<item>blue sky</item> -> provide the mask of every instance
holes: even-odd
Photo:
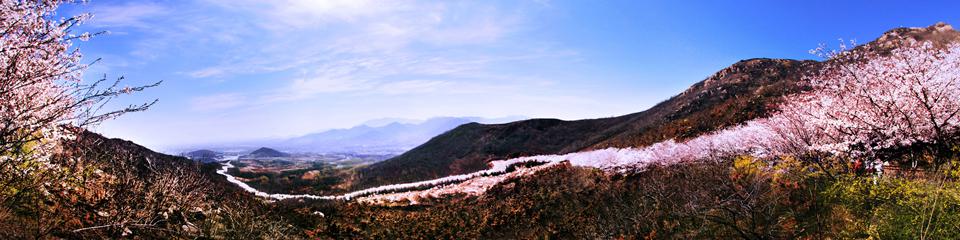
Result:
[[[371,119],[387,117],[421,119],[437,116],[470,116],[499,117],[511,115],[567,119],[610,117],[641,111],[738,60],[757,57],[811,59],[807,51],[821,43],[833,44],[840,38],[868,42],[891,28],[926,26],[939,22],[960,23],[959,4],[954,1],[934,2],[834,1],[658,1],[400,1],[242,0],[122,1],[93,0],[88,4],[63,7],[61,13],[91,12],[96,16],[78,30],[111,32],[78,45],[88,60],[103,58],[86,72],[88,78],[125,76],[131,86],[165,80],[162,86],[114,101],[116,107],[158,98],[160,102],[147,112],[131,114],[93,129],[108,136],[128,139],[162,151],[170,146],[292,136],[334,128],[350,127]]]

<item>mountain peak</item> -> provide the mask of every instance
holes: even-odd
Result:
[[[261,147],[261,148],[254,151],[247,155],[247,157],[258,158],[280,157],[288,157],[291,155],[274,149],[265,147]]]
[[[892,29],[886,32],[876,40],[881,41],[892,38],[903,36],[921,36],[935,34],[942,34],[946,33],[955,32],[953,27],[949,24],[942,22],[937,23],[926,27],[904,27]]]
[[[949,24],[943,22],[939,22],[927,27],[915,27],[907,28],[905,27],[893,29],[886,32],[874,41],[865,45],[877,48],[881,50],[889,50],[897,47],[904,43],[908,43],[924,41],[929,41],[933,43],[935,47],[942,47],[948,44],[957,42],[960,37],[960,32],[958,32]]]
[[[755,58],[740,61],[715,73],[701,82],[695,84],[682,93],[682,95],[694,93],[701,93],[705,91],[721,88],[726,85],[735,84],[747,81],[771,80],[760,76],[779,73],[788,69],[792,69],[801,64],[812,62],[813,61],[803,61],[787,59]]]

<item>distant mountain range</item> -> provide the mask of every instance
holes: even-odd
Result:
[[[375,120],[363,125],[347,129],[338,129],[315,133],[285,140],[271,146],[288,151],[299,152],[328,152],[345,151],[349,152],[380,151],[395,151],[400,152],[405,151],[424,143],[434,137],[461,125],[473,122],[482,123],[505,123],[525,119],[525,117],[515,116],[511,117],[491,119],[478,117],[438,117],[420,121],[415,120],[395,119],[390,123],[384,124],[380,121]]]
[[[413,148],[426,142],[432,138],[466,123],[498,124],[528,119],[523,116],[509,116],[500,118],[462,117],[437,117],[423,120],[396,118],[386,118],[370,120],[358,126],[346,129],[334,129],[286,139],[255,141],[236,143],[213,144],[204,146],[194,146],[183,149],[189,151],[197,149],[208,149],[220,152],[235,153],[244,153],[265,146],[287,152],[296,153],[360,153],[383,154],[398,154]],[[184,155],[190,157],[193,155]]]

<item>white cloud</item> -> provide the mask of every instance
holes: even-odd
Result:
[[[145,28],[149,26],[147,22],[149,19],[159,17],[168,14],[168,10],[164,7],[155,3],[135,2],[129,2],[123,5],[116,5],[112,6],[106,5],[99,5],[90,10],[95,15],[89,22],[95,26],[106,27],[115,27],[119,28],[126,27]]]
[[[214,5],[242,17],[235,19],[236,31],[246,31],[254,39],[245,39],[246,44],[232,47],[244,50],[226,58],[219,64],[206,66],[190,72],[191,77],[209,77],[227,74],[249,74],[310,68],[322,61],[331,61],[339,58],[376,57],[404,52],[416,52],[422,49],[463,46],[478,47],[497,42],[516,30],[523,16],[513,11],[505,11],[478,3],[468,2],[374,1],[355,0],[337,1],[288,0],[282,1],[261,1],[245,0],[237,1],[207,0]],[[216,39],[239,39],[236,35],[220,37]],[[188,21],[188,25],[205,24]]]
[[[243,95],[235,93],[224,93],[215,95],[196,97],[190,101],[190,108],[194,111],[207,111],[228,109],[240,106],[246,103],[246,99]]]
[[[212,67],[208,68],[206,68],[194,71],[187,73],[187,75],[188,75],[195,78],[204,78],[208,77],[221,75],[224,74],[224,69]]]
[[[359,0],[278,0],[272,1],[250,0],[208,0],[206,1],[220,7],[242,12],[253,13],[260,25],[265,28],[279,30],[294,28],[303,28],[339,22],[348,22],[357,21],[363,18],[380,15],[403,8],[406,1],[381,1]]]
[[[447,89],[451,89],[454,84],[448,81],[428,80],[406,80],[408,81],[389,82],[378,86],[376,90],[378,93],[394,95],[401,94],[432,93]]]
[[[307,97],[314,94],[321,93],[334,93],[369,89],[369,85],[366,80],[349,78],[349,76],[334,77],[318,76],[319,77],[295,79],[289,88],[290,92],[281,94],[288,94],[297,97]]]
[[[235,108],[277,106],[270,104],[303,102],[335,95],[339,97],[388,98],[406,94],[426,95],[487,94],[494,95],[519,94],[523,88],[545,87],[543,77],[522,68],[567,57],[576,54],[522,34],[531,17],[527,15],[543,5],[520,2],[425,1],[307,0],[197,0],[176,8],[160,3],[125,3],[119,6],[94,7],[114,18],[105,20],[105,24],[130,27],[139,37],[129,54],[145,62],[175,59],[178,73],[191,78],[216,78],[215,83],[230,87],[237,93],[200,96],[191,100],[189,109],[196,111],[209,111]],[[113,14],[128,8],[127,15]]]
[[[150,32],[130,54],[145,59],[154,59],[188,47],[198,48],[209,58],[180,73],[191,78],[217,78],[219,83],[259,80],[233,80],[255,78],[273,82],[274,88],[241,90],[248,99],[235,94],[208,96],[195,99],[194,110],[207,110],[308,99],[326,94],[353,93],[364,95],[392,95],[414,93],[472,94],[484,91],[497,92],[521,88],[531,76],[494,69],[496,65],[528,63],[569,55],[569,52],[541,45],[526,46],[510,39],[512,33],[519,32],[527,19],[524,7],[543,7],[513,2],[492,4],[468,1],[430,2],[426,1],[310,0],[199,0],[197,6],[181,7],[174,13],[155,3],[140,3],[132,2],[117,6],[95,6],[95,11],[112,16],[103,22],[119,26],[143,27],[149,23],[149,28],[139,30]]]

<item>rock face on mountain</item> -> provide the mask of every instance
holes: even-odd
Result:
[[[542,154],[560,154],[578,151],[611,147],[640,147],[670,139],[681,140],[764,116],[775,108],[782,96],[805,90],[799,83],[805,74],[816,71],[820,68],[820,62],[779,59],[750,59],[738,62],[695,84],[685,91],[644,111],[618,117],[572,121],[552,119],[535,119],[495,125],[465,124],[441,135],[399,156],[369,166],[360,170],[356,188],[395,183],[416,181],[469,172],[485,169],[490,160]],[[928,40],[939,46],[956,41],[960,35],[948,25],[940,23],[926,28],[902,28],[889,31],[877,40],[864,46],[880,53],[906,41]]]
[[[244,158],[269,158],[286,157],[290,157],[290,154],[282,152],[281,152],[277,150],[265,147],[256,150],[244,156]]]
[[[885,52],[897,47],[904,41],[914,42],[917,41],[930,41],[937,47],[943,47],[948,44],[957,42],[960,37],[960,32],[955,31],[951,25],[941,22],[925,28],[897,28],[886,32],[874,41],[860,47],[870,47],[881,52]]]

